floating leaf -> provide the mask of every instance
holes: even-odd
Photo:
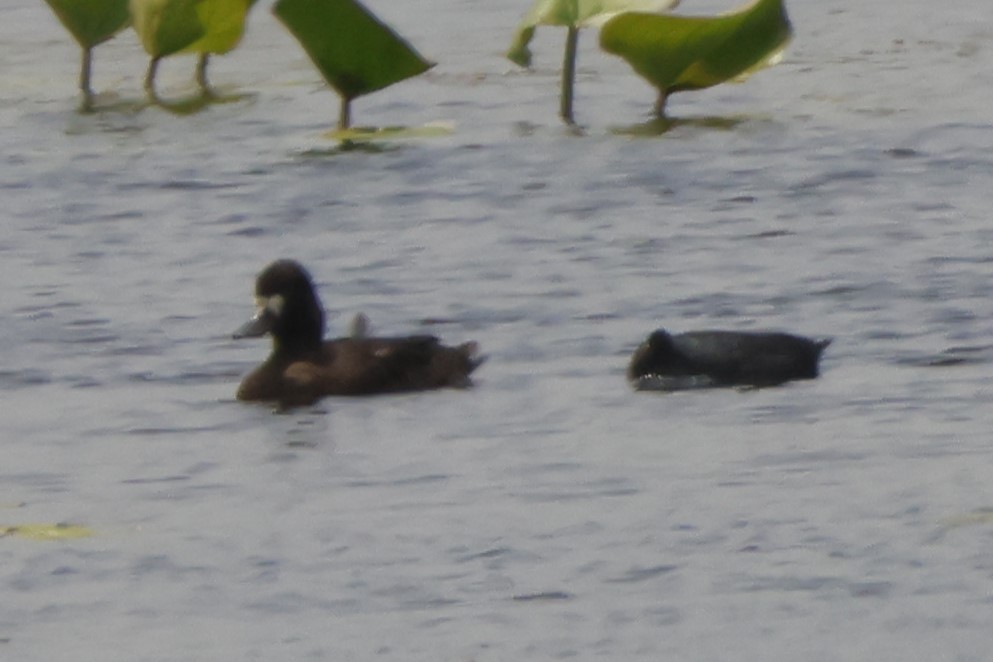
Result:
[[[17,536],[34,540],[64,540],[88,537],[94,535],[91,529],[81,526],[63,523],[55,524],[25,524],[13,526],[0,526],[0,537],[9,536]]]
[[[564,54],[560,96],[560,117],[570,125],[574,123],[573,109],[574,84],[579,28],[589,24],[599,24],[619,12],[628,11],[663,11],[676,6],[680,0],[537,0],[518,26],[510,49],[506,55],[510,60],[523,67],[530,67],[532,56],[529,46],[537,25],[548,25],[563,26],[568,28]]]
[[[82,55],[79,86],[84,95],[83,110],[91,109],[93,96],[91,87],[92,49],[112,37],[127,26],[130,21],[128,9],[128,0],[46,0],[64,26],[73,36],[82,48]]]
[[[130,18],[128,11],[128,0],[45,0],[64,26],[84,49],[91,48],[108,40],[128,25]]]
[[[745,8],[716,17],[692,17],[630,12],[615,16],[602,26],[599,45],[606,51],[623,57],[638,74],[646,79],[659,90],[658,114],[663,115],[666,98],[674,92],[701,89],[734,79],[740,80],[755,71],[776,62],[792,36],[792,29],[782,0],[757,0]]]
[[[529,44],[538,25],[545,25],[577,28],[601,22],[620,12],[630,11],[659,12],[674,8],[680,0],[537,0],[516,29],[511,47],[506,55],[512,61],[522,67],[530,67],[532,59]]]
[[[155,59],[171,55],[189,47],[206,34],[206,30],[200,19],[198,6],[207,0],[130,0],[130,10],[134,28],[146,52]]]
[[[243,36],[248,11],[256,0],[203,0],[196,6],[197,15],[204,32],[203,36],[182,50],[186,52],[224,54],[235,48],[240,42]]]
[[[222,54],[228,52],[237,46],[243,36],[246,17],[255,0],[130,0],[130,4],[134,25],[145,49],[152,57],[145,80],[145,88],[152,98],[158,102],[154,82],[160,58],[179,52],[195,52],[200,54],[196,72],[196,79],[203,95],[211,95],[206,72],[210,53]]]
[[[278,0],[272,11],[296,37],[328,83],[342,98],[342,116],[338,125],[345,129],[349,124],[349,102],[356,98],[425,72],[434,65],[425,59],[397,34],[381,22],[356,0]]]

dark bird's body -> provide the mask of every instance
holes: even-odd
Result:
[[[289,260],[280,260],[269,265],[258,277],[255,291],[259,306],[257,314],[236,333],[235,337],[273,336],[273,350],[268,359],[245,377],[236,393],[239,400],[275,402],[283,406],[307,405],[325,396],[359,396],[471,385],[470,375],[481,362],[475,341],[454,347],[444,346],[435,336],[369,337],[365,317],[357,318],[352,336],[323,340],[324,316],[309,275],[301,265]]]
[[[831,340],[815,340],[786,333],[770,332],[742,332],[710,330],[671,334],[661,329],[656,331],[635,351],[628,368],[628,377],[638,389],[676,390],[688,388],[740,386],[761,387],[778,385],[791,380],[812,379],[818,377],[820,356]]]

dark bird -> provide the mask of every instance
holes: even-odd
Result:
[[[235,333],[234,338],[255,337],[271,334],[273,341],[272,353],[264,362],[244,378],[237,392],[237,398],[246,401],[276,402],[283,407],[308,405],[325,396],[358,396],[451,387],[462,388],[471,386],[470,375],[483,361],[477,343],[471,341],[455,347],[443,346],[435,336],[371,337],[365,315],[357,315],[349,337],[324,340],[324,313],[308,272],[297,262],[284,259],[269,264],[258,276],[255,289],[257,313]]]
[[[791,380],[812,379],[819,375],[818,361],[831,339],[815,340],[791,334],[775,332],[744,332],[709,330],[672,334],[660,329],[655,331],[635,351],[629,364],[627,376],[638,390],[678,390],[692,388],[738,386],[755,387],[775,386]]]

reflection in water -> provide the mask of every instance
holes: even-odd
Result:
[[[151,108],[160,108],[178,116],[192,115],[214,106],[232,104],[257,100],[257,93],[244,93],[222,94],[215,92],[208,94],[198,93],[173,99],[162,98],[150,99],[146,97],[134,98],[123,97],[115,92],[101,92],[94,97],[92,105],[80,107],[77,112],[81,115],[101,115],[107,113],[136,113]]]
[[[274,447],[280,446],[290,449],[315,449],[331,443],[330,432],[330,420],[332,415],[329,406],[323,402],[307,409],[295,408],[274,412],[278,415],[271,416],[267,426]]]
[[[654,118],[646,122],[630,125],[612,128],[611,132],[616,135],[623,135],[637,137],[659,137],[675,129],[683,127],[730,131],[747,122],[754,121],[754,118],[742,116],[702,116],[684,118],[668,117]]]

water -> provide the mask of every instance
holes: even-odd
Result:
[[[518,660],[522,659],[765,660],[987,659],[993,583],[989,429],[993,428],[991,230],[993,32],[978,2],[791,2],[797,36],[782,65],[740,85],[674,97],[669,109],[684,121],[661,138],[625,136],[646,121],[654,95],[617,60],[596,52],[593,33],[583,37],[575,108],[586,135],[573,136],[555,121],[561,30],[538,30],[535,74],[520,74],[499,57],[527,4],[459,1],[372,6],[440,66],[427,75],[355,103],[358,124],[455,123],[454,135],[340,154],[320,134],[333,123],[337,102],[264,5],[255,11],[244,47],[211,65],[221,91],[249,97],[184,117],[139,105],[144,57],[129,34],[97,50],[94,82],[109,110],[88,116],[74,113],[77,52],[42,2],[13,0],[0,27],[0,148],[2,309],[0,523],[69,522],[92,528],[95,536],[69,542],[0,539],[0,657],[12,660]],[[294,256],[312,269],[337,333],[362,309],[382,332],[431,331],[453,343],[476,338],[489,356],[474,390],[328,402],[284,415],[233,401],[237,381],[268,351],[264,343],[231,341],[229,335],[251,312],[252,279],[266,262]],[[652,328],[703,328],[775,328],[832,338],[820,380],[753,392],[633,393],[622,379],[627,356]],[[189,93],[192,60],[167,61],[161,81],[166,97]],[[685,10],[717,13],[730,5],[708,0]]]

